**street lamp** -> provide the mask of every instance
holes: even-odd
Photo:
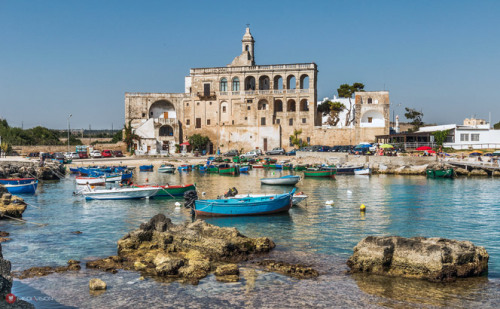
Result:
[[[67,119],[68,125],[68,131],[67,146],[68,144],[67,149],[68,154],[70,151],[70,119],[72,116],[72,114],[70,114]]]

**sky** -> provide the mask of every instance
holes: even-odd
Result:
[[[405,106],[424,112],[424,122],[440,124],[459,123],[471,116],[487,119],[491,113],[492,123],[500,122],[500,99],[495,90],[500,81],[500,1],[423,0],[419,1],[383,0],[329,1],[147,1],[92,1],[54,0],[48,1],[0,0],[0,118],[7,119],[11,126],[28,128],[40,125],[56,129],[67,129],[69,114],[71,128],[114,129],[124,127],[124,92],[184,92],[184,79],[190,68],[225,66],[241,53],[241,40],[248,22],[255,40],[255,57],[257,65],[314,62],[318,65],[318,100],[333,96],[340,84],[362,82],[369,91],[390,90],[391,109],[402,118]]]

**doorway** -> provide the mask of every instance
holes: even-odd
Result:
[[[264,138],[263,141],[263,146],[264,152],[267,152],[268,148],[267,147],[267,138]]]

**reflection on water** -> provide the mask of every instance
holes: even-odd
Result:
[[[210,277],[201,281],[198,287],[152,282],[137,282],[138,274],[123,272],[118,276],[83,271],[79,274],[61,274],[22,281],[63,304],[89,308],[102,306],[110,296],[120,298],[126,306],[141,305],[133,299],[137,296],[154,308],[157,300],[172,301],[174,296],[186,299],[187,305],[198,302],[200,293],[208,295],[207,304],[220,305],[268,307],[273,303],[275,307],[326,306],[334,299],[336,304],[348,306],[392,306],[418,304],[441,306],[454,297],[458,300],[452,305],[460,306],[461,301],[472,306],[483,300],[488,307],[498,306],[500,269],[500,210],[497,191],[500,179],[470,179],[444,180],[410,176],[380,176],[367,177],[338,176],[336,180],[303,178],[296,187],[310,196],[307,202],[291,209],[289,213],[267,216],[216,218],[202,218],[209,223],[226,227],[236,227],[243,234],[252,237],[268,236],[277,244],[274,254],[301,256],[305,262],[313,264],[323,274],[316,280],[298,281],[274,274],[245,269],[242,273],[242,282],[235,284],[221,284]],[[64,265],[68,259],[86,260],[116,254],[116,243],[118,239],[157,213],[163,213],[175,223],[191,220],[189,210],[175,208],[175,199],[125,201],[85,201],[80,197],[73,196],[74,187],[72,177],[59,182],[44,182],[35,196],[23,196],[30,205],[23,216],[27,221],[48,224],[44,227],[14,221],[0,221],[0,229],[11,233],[12,241],[2,244],[4,257],[11,260],[15,270],[44,265]],[[472,280],[460,285],[443,285],[375,277],[359,278],[344,275],[345,261],[356,244],[366,235],[388,235],[441,237],[472,241],[477,245],[485,246],[490,255],[489,281]],[[289,187],[261,186],[259,179],[263,177],[276,177],[290,172],[254,170],[248,175],[222,177],[210,174],[201,175],[197,172],[175,174],[139,173],[135,176],[137,182],[180,184],[196,183],[201,198],[213,198],[234,186],[242,193],[281,193],[289,191]],[[92,298],[85,292],[91,276],[99,276],[112,285],[104,295]],[[284,303],[273,299],[277,294],[289,299]],[[366,213],[359,213],[360,204],[366,204]],[[36,293],[20,288],[19,293]],[[151,298],[151,302],[143,300],[143,294]],[[242,297],[235,297],[233,293],[240,293]],[[333,199],[334,205],[325,204]],[[72,234],[76,230],[83,234]]]

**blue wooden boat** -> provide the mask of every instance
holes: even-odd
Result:
[[[250,168],[249,166],[240,166],[240,173],[248,173]]]
[[[30,194],[35,193],[38,184],[38,180],[34,180],[28,183],[14,184],[13,183],[9,184],[4,184],[5,188],[7,189],[9,193],[14,194]]]
[[[78,174],[79,172],[79,168],[70,168],[70,173],[73,174]]]
[[[133,175],[133,172],[131,171],[127,173],[123,172],[125,173],[122,173],[122,181],[125,180],[131,179]]]
[[[178,167],[178,170],[179,172],[184,171],[190,171],[191,169],[191,165],[182,165]]]
[[[153,167],[154,169],[153,165],[143,165],[139,167],[139,170],[142,172],[149,171],[153,171]]]
[[[11,184],[15,185],[22,184],[27,184],[32,182],[35,181],[35,178],[9,178],[7,179],[0,179],[0,184],[4,185]]]
[[[271,214],[288,211],[292,206],[292,197],[296,190],[295,188],[288,193],[270,196],[249,197],[225,199],[205,200],[196,200],[194,210],[196,215],[205,216],[239,216],[258,215]]]

